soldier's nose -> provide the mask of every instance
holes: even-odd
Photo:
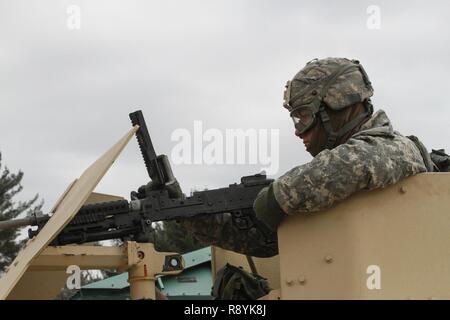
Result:
[[[299,130],[295,129],[295,134],[297,137],[302,138],[302,135],[301,135]]]

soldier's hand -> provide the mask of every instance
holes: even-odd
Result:
[[[135,200],[142,199],[146,198],[150,193],[150,192],[158,189],[159,188],[155,186],[153,182],[150,182],[145,185],[140,186],[137,191],[132,191],[131,194],[131,200]],[[185,196],[183,193],[177,180],[174,181],[174,182],[170,184],[166,184],[163,188],[167,190],[170,198],[184,198]]]
[[[281,208],[275,198],[273,191],[273,186],[271,183],[270,186],[262,189],[257,196],[254,202],[253,206],[257,219],[259,220],[271,230],[276,232],[278,227],[281,222],[287,215]]]
[[[148,184],[140,186],[137,191],[132,191],[130,195],[131,200],[136,200],[143,199],[147,197],[148,191],[152,190],[152,182],[149,182]]]

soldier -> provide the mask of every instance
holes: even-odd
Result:
[[[414,137],[414,141],[393,130],[391,123],[385,112],[381,110],[374,113],[370,98],[373,94],[373,89],[368,77],[359,61],[342,58],[328,58],[320,60],[316,59],[311,61],[287,83],[284,98],[284,107],[289,111],[295,127],[295,134],[302,139],[307,151],[314,157],[310,162],[293,168],[274,181],[270,186],[261,190],[254,203],[254,208],[257,218],[269,229],[275,231],[286,216],[298,214],[309,214],[327,208],[361,190],[369,190],[386,187],[412,175],[427,171],[432,171],[432,163],[428,154],[422,144]],[[206,245],[213,245],[244,254],[261,257],[269,257],[278,254],[277,239],[267,239],[260,230],[243,231],[234,227],[229,213],[219,215],[200,216],[183,220],[179,222]]]

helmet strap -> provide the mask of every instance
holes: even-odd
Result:
[[[324,149],[333,149],[336,145],[337,141],[360,124],[362,120],[372,115],[373,111],[373,107],[370,99],[365,99],[364,104],[366,111],[360,114],[356,117],[347,123],[341,128],[337,132],[333,130],[331,125],[330,118],[326,110],[325,104],[323,102],[321,105],[318,112],[326,134],[327,140],[324,146]]]

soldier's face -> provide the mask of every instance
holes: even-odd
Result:
[[[302,139],[306,149],[308,150],[308,148],[311,144],[313,141],[312,142],[313,136],[313,130],[311,130],[311,129],[301,134],[296,128],[295,131],[295,135]]]

